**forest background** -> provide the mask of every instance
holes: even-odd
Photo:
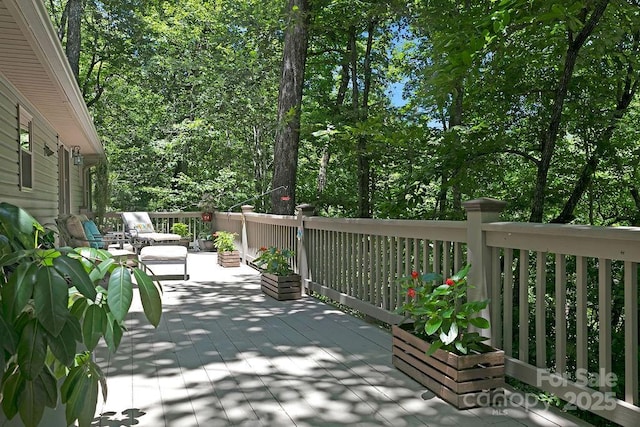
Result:
[[[220,211],[272,189],[275,138],[278,130],[278,100],[285,35],[292,16],[303,9],[308,38],[300,121],[294,203],[312,203],[323,216],[431,219],[463,219],[462,201],[488,196],[507,201],[507,219],[544,222],[572,222],[600,225],[640,225],[640,109],[637,92],[640,75],[640,2],[636,0],[490,0],[486,1],[418,0],[208,0],[47,0],[47,4],[103,142],[109,163],[97,168],[95,195],[102,195],[111,210],[195,210],[204,192],[213,194]],[[252,201],[259,213],[272,211],[270,198],[263,196]]]

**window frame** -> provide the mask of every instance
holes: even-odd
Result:
[[[33,189],[34,177],[34,161],[33,156],[34,146],[33,123],[33,115],[28,112],[22,105],[18,105],[18,161],[19,187],[21,191],[29,191]],[[27,136],[27,141],[24,141],[25,132]],[[27,146],[25,149],[25,142],[27,142]]]

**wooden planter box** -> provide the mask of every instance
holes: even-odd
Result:
[[[261,278],[261,288],[262,292],[278,300],[292,300],[301,298],[301,279],[298,274],[294,274],[286,276],[282,276],[266,273],[262,273]]]
[[[398,326],[393,325],[392,329],[393,341],[393,350],[392,361],[394,366],[421,384],[425,386],[436,395],[459,409],[466,409],[481,406],[486,406],[492,403],[496,394],[504,393],[504,352],[487,346],[488,352],[465,355],[461,356],[444,350],[437,350],[432,356],[426,356],[425,353],[430,344]]]
[[[218,252],[217,260],[219,265],[223,267],[240,267],[240,258],[239,251],[234,251],[228,252]]]

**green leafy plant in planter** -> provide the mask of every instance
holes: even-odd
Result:
[[[218,231],[213,234],[214,240],[214,246],[216,247],[218,264],[224,267],[240,267],[240,257],[239,253],[235,248],[234,240],[237,235],[237,233],[222,231]]]
[[[215,249],[214,242],[214,233],[208,232],[201,232],[198,239],[198,243],[200,250],[205,251],[211,251]]]
[[[172,225],[171,230],[172,233],[180,235],[181,237],[180,241],[182,245],[188,247],[192,236],[189,232],[187,224],[178,222]]]
[[[184,223],[174,223],[171,228],[171,232],[175,234],[177,234],[184,238],[190,238],[191,236],[188,229],[188,225]]]
[[[289,262],[295,255],[294,251],[287,249],[280,249],[274,246],[267,248],[262,246],[259,250],[259,256],[254,260],[254,264],[262,270],[261,281],[261,290],[266,294],[278,300],[291,300],[301,298],[301,279],[299,275],[295,274],[289,263]]]
[[[480,351],[485,349],[479,344],[488,339],[477,332],[469,330],[471,326],[480,329],[489,329],[489,321],[477,315],[488,306],[488,300],[476,301],[466,301],[468,285],[466,277],[471,266],[468,265],[454,275],[447,279],[440,285],[434,285],[439,281],[443,281],[443,277],[435,273],[420,274],[414,271],[409,277],[404,277],[400,281],[409,298],[398,310],[413,320],[414,335],[430,340],[431,344],[427,356],[441,348],[459,354],[468,354],[471,350]]]
[[[259,250],[259,256],[254,260],[254,264],[260,268],[263,272],[283,276],[293,274],[293,272],[288,261],[293,258],[295,254],[294,251],[287,249],[280,249],[274,246],[268,248],[262,246]]]
[[[214,244],[218,252],[230,252],[235,251],[235,246],[234,242],[237,235],[237,233],[228,232],[224,231],[217,231],[213,234]]]
[[[36,426],[41,421],[45,406],[55,408],[59,400],[64,405],[67,425],[77,420],[80,427],[89,426],[94,418],[99,390],[106,400],[106,380],[100,368],[94,361],[93,352],[102,337],[111,352],[116,352],[125,329],[124,321],[133,300],[133,276],[138,286],[145,316],[154,327],[159,324],[162,311],[160,289],[143,270],[117,261],[106,251],[93,248],[52,248],[47,242],[51,237],[38,222],[24,210],[6,203],[0,203],[0,392],[2,398],[2,411],[9,420],[18,415],[25,426]]]
[[[394,366],[425,386],[439,397],[460,409],[466,409],[486,405],[487,400],[494,401],[492,397],[503,393],[504,377],[504,352],[482,343],[487,339],[472,329],[485,329],[489,327],[489,321],[478,314],[488,306],[488,300],[474,301],[468,299],[467,275],[471,266],[467,266],[440,284],[442,276],[431,273],[421,275],[416,271],[401,280],[408,299],[399,310],[414,321],[412,325],[392,325],[392,362]]]

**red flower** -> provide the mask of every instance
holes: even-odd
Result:
[[[411,277],[414,279],[418,279],[419,275],[419,273],[415,271],[414,270],[411,274]]]
[[[416,292],[414,288],[409,288],[407,292],[407,294],[410,298],[414,298],[416,296]]]
[[[263,246],[261,247],[260,247],[259,251],[267,251],[267,248]]]
[[[450,286],[454,286],[455,285],[455,281],[453,279],[449,278],[448,278],[445,283]]]

